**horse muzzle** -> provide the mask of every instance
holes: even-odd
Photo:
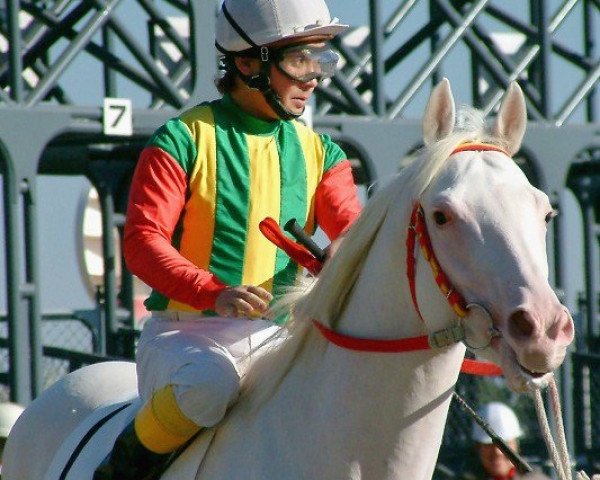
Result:
[[[572,318],[569,312],[563,305],[559,305],[551,315],[544,317],[526,309],[518,309],[508,318],[507,327],[507,340],[515,351],[519,364],[532,375],[548,373],[560,366],[566,354],[566,350],[573,340],[574,336],[574,327]]]

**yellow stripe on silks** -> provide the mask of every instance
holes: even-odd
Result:
[[[294,123],[305,159],[306,164],[307,210],[307,216],[305,219],[305,230],[310,233],[314,233],[315,227],[314,211],[315,205],[315,198],[314,193],[323,175],[324,162],[325,156],[322,143],[319,136],[313,131],[300,122],[294,120]]]
[[[183,256],[202,269],[208,269],[210,261],[215,222],[216,186],[217,179],[216,164],[216,139],[213,112],[209,106],[199,106],[181,117],[181,119],[190,130],[190,134],[199,148],[196,161],[190,175],[189,186],[191,193],[190,199],[186,206],[186,214],[184,219],[183,228],[184,235],[181,242],[179,251]],[[170,299],[168,309],[184,311],[195,311],[191,306]]]
[[[154,393],[150,401],[140,410],[136,416],[134,425],[136,434],[143,445],[151,451],[160,454],[172,452],[186,442],[201,428],[186,417],[180,409],[175,398],[172,385],[169,385]]]
[[[260,286],[271,292],[275,267],[277,247],[260,232],[258,225],[264,218],[268,216],[278,220],[280,215],[280,175],[279,156],[275,139],[271,136],[246,135],[246,137],[250,167],[249,212],[245,259],[242,278],[243,284]]]

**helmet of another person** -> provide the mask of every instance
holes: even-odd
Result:
[[[311,36],[334,36],[347,29],[348,25],[340,24],[338,18],[331,18],[329,10],[324,0],[224,0],[218,15],[216,25],[216,47],[223,53],[232,52],[238,52],[274,43],[283,40],[301,38]]]
[[[507,441],[521,437],[523,433],[518,420],[513,410],[506,405],[500,402],[492,402],[484,405],[478,410],[479,415],[489,424],[492,429],[502,440]],[[491,444],[492,440],[478,424],[474,422],[473,426],[472,437],[475,442],[486,444]]]
[[[13,426],[16,422],[18,418],[24,410],[24,407],[18,404],[9,402],[0,403],[0,437],[7,438]]]

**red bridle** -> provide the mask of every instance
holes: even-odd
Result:
[[[413,304],[418,315],[423,320],[418,304],[416,292],[416,265],[415,248],[417,240],[423,255],[430,265],[438,287],[456,314],[463,319],[468,313],[467,304],[464,298],[453,286],[437,261],[428,233],[421,205],[417,202],[414,206],[411,214],[406,243],[406,270]],[[341,334],[316,320],[312,320],[314,325],[328,341],[342,348],[362,352],[397,353],[445,347],[464,339],[462,329],[458,326],[449,328],[432,334],[399,339],[367,339]],[[470,374],[494,376],[502,375],[502,369],[493,363],[468,359],[464,359],[461,368],[461,372]],[[509,155],[501,148],[493,145],[477,143],[466,143],[455,148],[451,155],[465,151],[497,151]],[[282,234],[280,238],[271,231],[268,238],[289,254],[294,253],[298,248],[298,244],[294,244],[293,248],[285,244],[294,243]],[[270,220],[268,225],[272,228],[274,221]]]
[[[421,251],[423,256],[429,263],[437,285],[441,292],[446,297],[449,304],[456,314],[463,319],[467,314],[467,304],[462,296],[451,284],[445,273],[440,266],[434,252],[427,229],[423,209],[420,203],[415,203],[411,215],[406,244],[406,270],[413,304],[418,315],[423,320],[417,301],[416,290],[416,265],[415,248],[416,240],[418,239]]]

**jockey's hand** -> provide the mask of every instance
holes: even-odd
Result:
[[[273,298],[271,294],[262,287],[247,285],[241,286],[229,287],[222,291],[217,298],[215,308],[217,314],[223,317],[251,317],[262,316],[266,311],[270,302]]]

